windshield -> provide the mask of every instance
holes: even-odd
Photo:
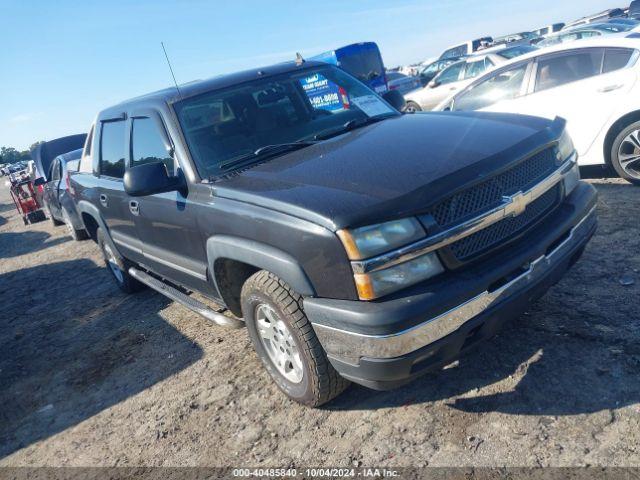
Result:
[[[341,53],[339,57],[339,66],[343,69],[363,82],[367,83],[383,75],[384,71],[384,67],[377,49],[371,48],[365,48],[353,53]]]
[[[524,54],[537,50],[537,48],[529,45],[521,45],[519,46],[506,48],[501,51],[497,52],[497,55],[507,59],[511,59]]]
[[[175,109],[189,149],[201,176],[207,178],[226,173],[225,165],[233,164],[234,159],[254,154],[264,147],[313,140],[346,125],[363,124],[368,120],[400,115],[367,87],[336,67],[328,66],[290,72],[279,76],[257,80],[226,89],[212,91],[177,103]],[[286,149],[281,151],[270,148],[262,150],[270,154],[285,153]]]

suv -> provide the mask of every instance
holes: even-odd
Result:
[[[579,181],[576,155],[563,121],[505,114],[467,113],[401,115],[402,100],[397,92],[388,92],[383,99],[349,74],[330,64],[297,61],[196,82],[130,100],[100,112],[88,137],[78,171],[70,180],[85,228],[102,249],[106,264],[122,291],[133,292],[145,284],[220,325],[246,327],[259,358],[279,388],[296,401],[316,407],[338,395],[352,381],[378,390],[395,387],[449,362],[477,342],[494,334],[503,322],[520,314],[532,300],[540,297],[578,259],[596,227],[596,189]],[[188,295],[198,291],[202,302]]]

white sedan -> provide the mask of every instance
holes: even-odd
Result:
[[[525,114],[553,119],[557,116],[565,118],[579,156],[579,165],[610,164],[622,178],[640,186],[640,61],[640,35],[633,34],[626,37],[611,36],[543,49],[517,58],[485,73],[452,97],[442,102],[435,110],[469,111],[476,110]]]

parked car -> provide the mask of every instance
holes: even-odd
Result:
[[[635,28],[630,25],[611,23],[596,23],[577,27],[568,30],[564,30],[556,34],[548,36],[540,41],[535,43],[535,46],[542,48],[560,44],[573,42],[577,40],[581,40],[605,35],[625,33]]]
[[[605,23],[603,24],[611,23],[616,24],[627,25],[631,26],[632,29],[638,27],[640,24],[640,20],[632,18],[627,18],[618,17],[609,19],[598,22],[600,23]]]
[[[494,38],[492,45],[493,46],[504,44],[515,44],[513,43],[523,44],[521,43],[527,44],[541,36],[536,33],[532,32],[520,32],[516,33]]]
[[[533,34],[534,32],[538,37],[542,37],[559,31],[565,26],[565,23],[557,23],[550,25],[533,30]]]
[[[387,71],[386,75],[388,87],[391,90],[396,90],[404,95],[405,94],[414,90],[421,87],[420,80],[416,77],[405,75],[399,72]]]
[[[439,56],[439,60],[461,57],[470,55],[482,49],[490,46],[493,42],[493,37],[483,37],[478,39],[467,41],[457,45],[448,48]]]
[[[630,4],[629,9],[627,14],[629,18],[638,19],[640,20],[640,0],[633,0]]]
[[[357,78],[379,94],[382,94],[388,90],[387,81],[385,77],[385,68],[380,50],[378,46],[375,42],[361,42],[334,49],[314,56],[310,60],[320,61],[339,66],[341,68]]]
[[[409,113],[426,110],[431,110],[444,100],[469,84],[475,78],[485,71],[520,55],[536,50],[532,45],[518,45],[514,47],[507,47],[503,46],[486,50],[480,53],[468,57],[464,60],[453,64],[448,67],[439,74],[425,87],[405,95],[406,104],[405,111]]]
[[[514,112],[550,118],[558,116],[566,119],[577,149],[580,165],[611,165],[621,177],[635,184],[640,184],[640,87],[637,82],[640,73],[640,39],[609,37],[582,41],[575,44],[558,46],[532,53],[512,61],[481,77],[437,108],[458,111],[480,110],[496,112]]]
[[[77,241],[89,238],[76,209],[69,177],[70,171],[77,171],[82,151],[82,148],[68,153],[60,155],[54,158],[49,171],[46,176],[48,180],[44,185],[43,202],[46,210],[51,221],[54,226],[66,225],[69,233],[72,238]]]
[[[441,60],[437,60],[426,65],[419,71],[418,76],[421,86],[425,86],[439,73],[447,67],[452,64],[463,60],[468,57],[457,57]]]
[[[623,9],[619,8],[612,8],[599,13],[581,18],[572,22],[568,23],[563,29],[567,29],[587,24],[593,23],[597,23],[603,20],[611,18],[620,17],[624,17],[625,14]]]
[[[543,294],[580,256],[596,226],[596,189],[580,181],[573,146],[562,120],[484,113],[401,115],[402,95],[392,90],[383,98],[338,67],[317,62],[282,64],[190,83],[121,103],[99,112],[72,183],[85,226],[102,250],[107,267],[122,291],[132,292],[146,284],[220,325],[246,326],[257,355],[279,388],[294,400],[315,407],[335,397],[352,381],[377,389],[393,388],[443,365],[497,331],[502,323],[522,313],[531,300]],[[303,88],[308,79],[341,91],[344,109],[327,111],[318,99],[323,94]],[[229,310],[228,316],[186,293],[195,291]]]

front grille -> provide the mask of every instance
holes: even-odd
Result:
[[[428,213],[432,215],[438,225],[445,227],[450,226],[482,213],[501,204],[503,196],[527,190],[546,177],[557,167],[556,162],[555,147],[550,147],[536,154],[512,168],[486,181],[445,199],[433,207]]]
[[[458,261],[467,261],[474,257],[478,256],[510,238],[517,235],[539,220],[557,204],[560,193],[560,186],[556,185],[528,205],[523,213],[517,216],[504,219],[478,232],[451,244],[449,248]]]

